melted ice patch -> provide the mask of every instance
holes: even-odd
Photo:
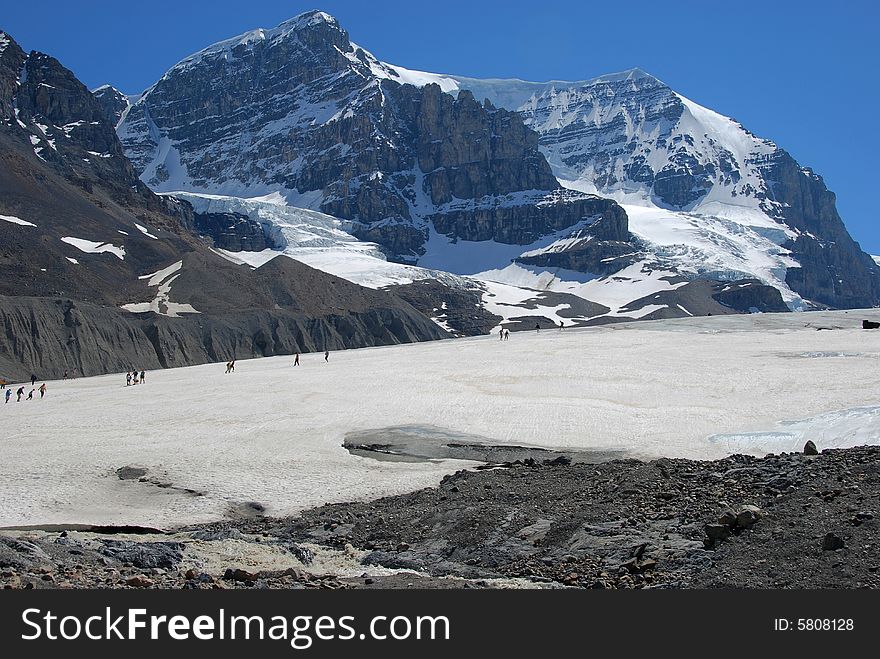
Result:
[[[146,313],[151,312],[170,317],[178,317],[182,314],[189,313],[201,313],[188,304],[171,302],[170,299],[172,282],[179,276],[183,261],[179,261],[155,273],[138,277],[142,280],[146,279],[149,287],[158,287],[156,296],[152,301],[144,303],[134,303],[123,305],[121,308],[133,313]]]
[[[142,233],[146,236],[152,239],[158,239],[158,237],[150,233],[148,229],[145,227],[139,224],[135,224],[135,227]]]
[[[819,450],[831,448],[848,448],[858,446],[880,444],[880,406],[866,406],[834,411],[802,420],[781,422],[776,429],[764,431],[720,434],[709,436],[709,442],[722,445],[731,453],[747,453],[751,454],[793,452],[801,452],[807,441],[813,441]]]
[[[0,220],[2,220],[14,224],[22,226],[36,227],[36,225],[30,222],[26,221],[14,216],[0,215]]]
[[[91,241],[84,239],[72,237],[62,237],[61,241],[71,245],[83,252],[96,254],[103,253],[110,253],[116,256],[121,260],[124,260],[125,254],[125,250],[124,246],[116,246],[109,243]]]

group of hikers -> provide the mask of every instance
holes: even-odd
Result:
[[[505,341],[509,340],[510,334],[510,330],[506,328],[502,327],[499,330],[499,336],[501,341]],[[564,321],[560,320],[558,327],[560,331],[563,331],[565,326]],[[539,321],[535,326],[536,333],[540,333],[541,326]]]
[[[30,379],[32,388],[25,398],[25,391],[26,385],[18,388],[15,392],[16,402],[20,402],[24,398],[27,400],[33,400],[36,392],[39,391],[40,399],[44,398],[48,389],[46,383],[42,383],[40,387],[36,389],[35,384],[38,378],[35,374],[32,374]],[[133,369],[126,373],[126,386],[132,386],[145,383],[145,378],[146,374],[144,370]],[[4,390],[5,403],[9,403],[13,395],[13,388],[6,379],[0,378],[0,390]],[[235,359],[226,363],[226,374],[235,372]],[[294,366],[299,366],[300,362],[300,353],[296,353],[294,362]],[[324,361],[329,363],[329,351],[324,351]],[[64,380],[68,379],[69,374],[67,370],[64,371]],[[75,368],[73,377],[76,377],[77,370]]]
[[[39,388],[35,388],[35,384],[38,378],[35,374],[31,374],[31,391],[26,395],[26,400],[33,400],[35,392],[39,391],[40,395],[40,399],[44,398],[47,391],[47,385],[43,382]],[[6,388],[10,384],[4,379],[0,379],[0,390],[5,390],[5,403],[9,402],[13,395],[12,387]],[[15,393],[16,398],[16,402],[21,402],[25,392],[26,385],[19,387]]]
[[[226,374],[234,372],[235,368],[235,360],[226,363]],[[293,366],[296,367],[300,365],[300,352],[295,353]],[[329,363],[329,351],[325,349],[324,356],[324,361]]]
[[[226,374],[230,373],[234,371],[235,360],[226,363]],[[300,365],[300,352],[295,353],[293,366],[296,367]],[[324,361],[329,363],[329,351],[325,350],[324,355]]]
[[[295,355],[293,366],[295,367],[300,365],[300,354],[298,351]],[[329,351],[325,350],[324,355],[324,360],[325,362],[329,362]]]

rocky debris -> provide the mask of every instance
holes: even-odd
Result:
[[[727,539],[732,535],[740,533],[750,528],[762,518],[764,513],[759,507],[746,504],[737,511],[726,509],[719,517],[716,523],[712,523],[704,525],[704,531],[707,537],[705,541],[706,547],[710,549],[715,547],[720,542]]]
[[[226,581],[239,582],[248,587],[270,587],[282,583],[286,580],[291,580],[307,588],[338,589],[346,587],[335,576],[329,575],[315,576],[294,568],[282,570],[250,572],[246,570],[229,568],[224,573],[222,579]]]
[[[43,565],[50,562],[50,558],[41,547],[35,544],[26,540],[7,537],[0,535],[0,567],[29,568],[35,566]]]
[[[137,588],[149,588],[153,586],[154,582],[148,578],[142,575],[137,575],[126,579],[125,584],[132,587]]]
[[[761,519],[763,515],[763,511],[756,506],[750,505],[744,505],[737,514],[736,519],[736,526],[741,529],[745,530],[750,528]]]
[[[408,284],[390,286],[386,289],[407,302],[426,316],[441,321],[459,336],[475,336],[487,334],[501,322],[502,318],[487,311],[482,305],[483,290],[478,288],[466,289],[449,286],[434,280],[420,280]]]
[[[213,542],[231,539],[239,540],[243,538],[242,534],[236,527],[216,530],[199,530],[193,531],[189,534],[192,539],[202,541]]]
[[[312,551],[295,543],[291,543],[288,547],[289,550],[303,565],[308,566],[312,564],[314,560],[314,555]]]
[[[266,545],[292,550],[298,546],[283,538],[243,535],[237,528],[191,530],[180,534],[181,542],[141,542],[112,540],[93,530],[54,534],[50,532],[11,532],[0,533],[0,588],[10,589],[27,588],[139,588],[229,589],[248,588],[311,588],[334,589],[352,587],[349,583],[333,575],[309,573],[305,568],[261,569],[239,565],[213,572],[204,566],[199,552],[216,542],[218,547],[208,549],[209,556],[224,553],[224,541],[234,538],[239,543],[226,555],[236,556],[249,544],[264,550]],[[308,562],[314,557],[310,549],[298,547],[298,554]],[[190,538],[196,553],[191,553]]]
[[[808,440],[804,447],[803,451],[804,455],[814,456],[819,454],[818,450],[815,444],[812,440]]]
[[[139,568],[173,568],[181,561],[183,545],[175,542],[147,543],[136,543],[128,541],[122,541],[106,540],[102,550],[103,554],[125,565],[132,565]]]
[[[867,329],[869,330],[876,329],[880,329],[880,322],[876,322],[867,320],[863,320],[862,325],[863,329]]]
[[[880,446],[826,451],[812,458],[796,453],[757,458],[739,455],[711,462],[665,459],[648,462],[618,460],[597,464],[525,460],[488,470],[461,471],[446,477],[438,487],[374,501],[324,506],[290,519],[240,518],[174,532],[201,547],[236,539],[236,553],[251,543],[257,556],[271,546],[295,557],[297,568],[268,569],[246,558],[212,572],[199,565],[146,568],[120,562],[116,557],[155,551],[134,547],[175,543],[124,541],[111,559],[106,553],[107,537],[86,544],[71,533],[44,538],[0,535],[0,585],[13,588],[131,587],[184,588],[332,588],[414,587],[475,588],[521,585],[560,588],[880,588],[880,567],[873,552],[880,530],[873,512],[880,503]],[[367,576],[346,578],[309,573],[307,564],[313,545],[365,568]],[[370,575],[370,566],[401,571],[392,575]]]
[[[362,564],[457,578],[467,581],[516,577],[543,586],[596,588],[697,587],[851,587],[855,582],[880,588],[880,581],[866,553],[878,534],[874,519],[865,512],[877,503],[880,477],[880,447],[825,452],[807,460],[801,453],[762,457],[736,456],[713,462],[662,459],[647,464],[633,460],[617,460],[596,465],[521,461],[491,470],[457,472],[436,488],[371,502],[325,506],[289,520],[264,520],[243,528],[341,549],[348,546],[366,552]],[[822,562],[821,539],[826,525],[843,523],[861,536],[842,557],[847,566],[844,572]]]
[[[874,517],[873,513],[865,511],[861,511],[856,513],[851,520],[852,526],[859,526],[867,521],[873,520]]]

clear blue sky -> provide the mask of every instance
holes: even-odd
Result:
[[[880,91],[880,7],[870,0],[776,0],[717,2],[686,0],[608,2],[545,0],[442,0],[426,3],[415,0],[318,0],[280,2],[268,0],[156,0],[140,3],[99,0],[8,2],[0,13],[0,29],[6,30],[26,49],[42,50],[58,58],[92,88],[107,82],[129,93],[142,91],[181,58],[213,42],[258,27],[270,27],[308,9],[321,9],[337,17],[354,41],[384,60],[410,68],[480,77],[515,77],[534,80],[588,78],[637,66],[658,77],[683,95],[740,121],[755,134],[771,139],[822,175],[838,196],[838,207],[851,233],[867,251],[880,255],[880,232],[875,201],[880,173],[874,163],[880,156],[880,132],[876,128]]]

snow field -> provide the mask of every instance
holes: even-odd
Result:
[[[294,369],[292,356],[236,362],[236,372],[225,376],[223,363],[149,373],[145,384],[126,388],[122,374],[50,383],[46,400],[0,405],[5,427],[0,464],[0,526],[58,523],[137,524],[162,527],[221,518],[236,504],[258,501],[273,515],[284,515],[324,503],[373,498],[437,484],[444,475],[471,463],[449,461],[396,463],[352,456],[341,446],[347,432],[407,425],[430,426],[510,444],[589,450],[621,450],[635,457],[715,458],[734,452],[765,453],[775,445],[765,435],[797,423],[797,442],[813,437],[819,445],[875,442],[880,434],[880,415],[872,410],[880,394],[880,350],[876,334],[858,329],[859,312],[699,318],[589,328],[516,333],[505,343],[493,336],[331,353],[329,364],[318,354],[302,355],[302,365]],[[172,487],[117,479],[115,470],[126,465],[145,467],[149,477]],[[854,328],[818,332],[806,322]],[[764,433],[759,447],[754,444],[755,433]],[[844,432],[835,434],[835,414]],[[789,437],[778,450],[791,450]],[[739,436],[719,442],[719,434]]]

